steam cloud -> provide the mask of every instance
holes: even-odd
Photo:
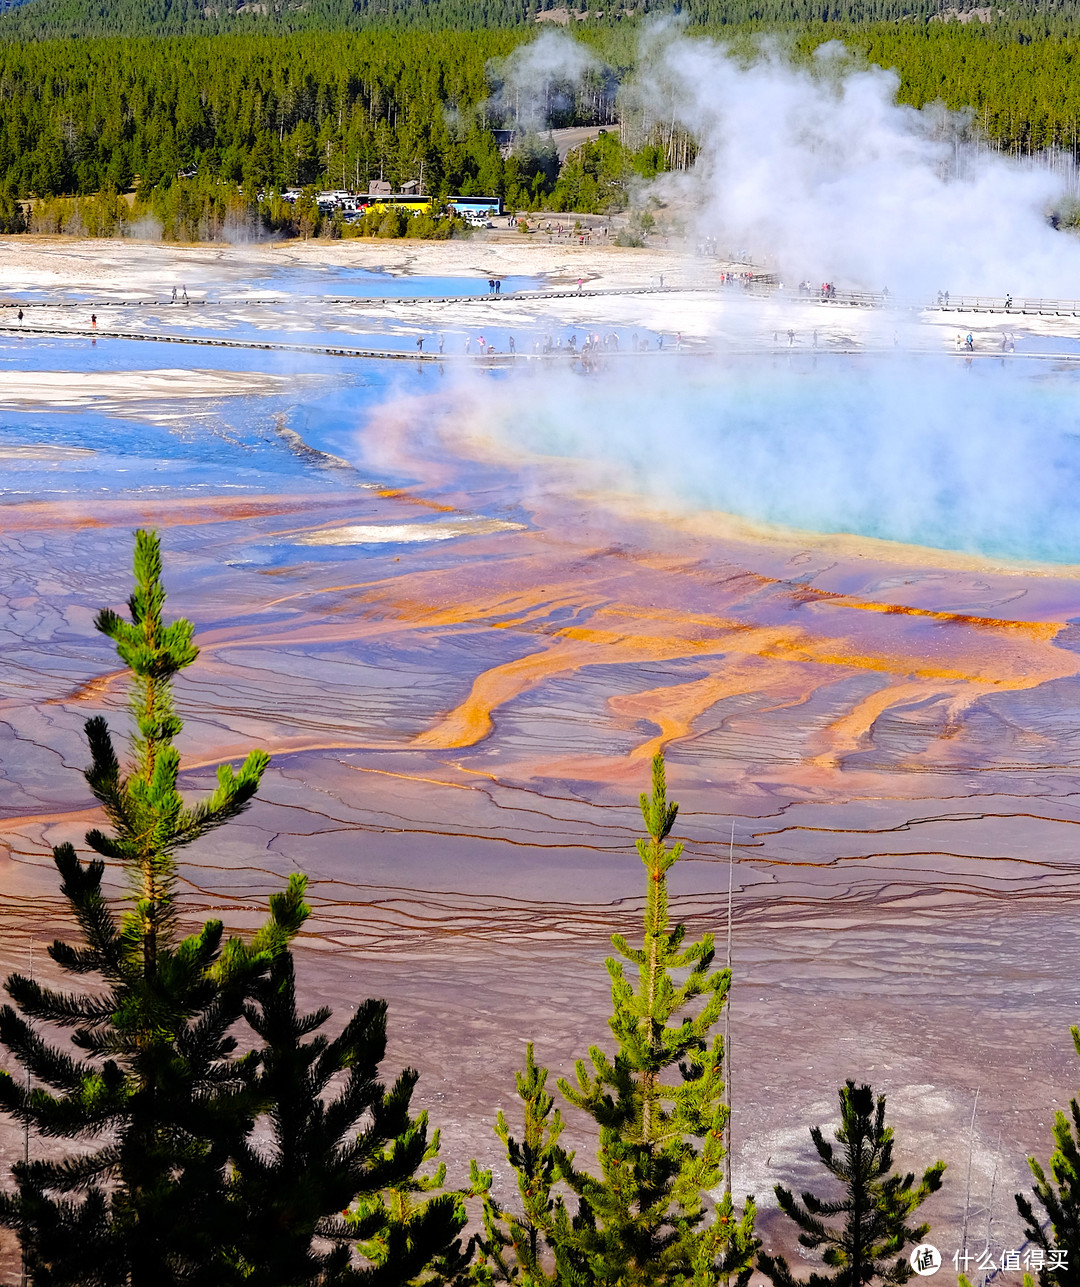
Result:
[[[784,272],[809,277],[922,296],[937,290],[991,294],[1070,296],[1080,294],[1080,245],[1048,224],[1047,213],[1063,197],[1064,177],[1037,163],[1022,163],[960,139],[961,119],[934,105],[920,111],[898,103],[899,76],[880,67],[856,68],[839,44],[822,46],[810,67],[798,67],[766,48],[758,61],[745,66],[713,42],[676,38],[650,59],[638,87],[641,98],[657,107],[668,99],[678,120],[698,138],[701,152],[691,173],[668,189],[694,201],[700,229],[768,253]]]
[[[891,354],[879,358],[759,359],[668,368],[668,363],[623,363],[593,379],[543,372],[523,396],[520,378],[464,393],[478,402],[469,417],[454,416],[452,433],[463,423],[481,424],[505,453],[523,451],[549,460],[562,473],[567,457],[575,458],[581,489],[609,488],[644,497],[673,512],[716,510],[808,532],[847,533],[1024,561],[1080,563],[1080,513],[1074,501],[1080,482],[1080,415],[1074,374],[1036,378],[1020,369]],[[543,468],[536,483],[548,486]]]
[[[919,110],[898,103],[899,77],[891,70],[861,65],[837,42],[822,46],[808,65],[796,65],[767,43],[752,63],[735,58],[724,46],[659,26],[643,39],[637,77],[619,91],[619,113],[630,135],[659,123],[686,128],[700,147],[691,171],[662,177],[652,191],[690,211],[699,237],[718,237],[722,247],[745,248],[768,259],[789,280],[808,278],[922,298],[938,292],[1069,298],[1080,296],[1080,242],[1050,226],[1048,216],[1078,184],[1072,165],[1050,166],[1043,157],[1019,162],[971,139],[966,117],[935,104]],[[503,61],[496,109],[536,129],[572,100],[574,85],[602,71],[594,56],[569,36],[547,32]]]
[[[879,357],[718,358],[710,362],[639,361],[624,357],[589,379],[546,365],[537,378],[463,379],[445,431],[453,449],[464,426],[482,425],[504,458],[522,452],[552,459],[535,477],[538,486],[563,486],[569,457],[582,490],[609,488],[649,498],[669,509],[716,510],[800,530],[854,534],[1027,561],[1080,563],[1080,423],[1074,374],[1026,365],[966,364],[956,356],[918,357],[898,350]],[[768,49],[754,62],[740,62],[718,44],[666,32],[643,56],[637,81],[619,98],[624,126],[681,123],[700,143],[693,169],[659,179],[653,191],[720,245],[767,255],[789,284],[802,277],[891,291],[894,299],[924,299],[936,292],[1080,297],[1080,240],[1046,221],[1072,176],[1008,158],[966,138],[965,122],[937,106],[918,110],[898,104],[895,73],[858,65],[837,45],[822,50],[811,66],[797,66]],[[569,39],[549,35],[521,54],[513,82],[526,99],[530,78],[540,85],[556,65],[570,75]],[[767,306],[743,311],[738,319],[748,339],[777,324]],[[882,325],[911,335],[919,325],[916,313],[882,315]],[[827,313],[801,314],[800,328],[837,323],[836,309]]]
[[[573,107],[575,94],[588,75],[602,73],[604,65],[581,43],[559,33],[548,31],[489,67],[489,75],[496,84],[496,92],[486,106],[488,114],[496,119],[512,122],[524,130],[537,131],[559,123],[558,117]]]

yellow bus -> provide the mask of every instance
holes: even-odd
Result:
[[[362,197],[358,197],[356,207],[358,212],[365,213],[369,211],[384,212],[389,208],[397,208],[404,209],[411,213],[431,213],[433,209],[433,199],[429,196],[404,197],[400,196],[380,196],[366,200]]]

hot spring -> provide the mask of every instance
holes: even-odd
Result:
[[[161,530],[170,613],[193,619],[201,654],[177,687],[187,791],[213,789],[215,766],[263,745],[273,758],[258,799],[227,837],[184,854],[182,914],[244,926],[289,871],[307,872],[313,913],[303,949],[320,997],[388,996],[400,1047],[464,1155],[493,1165],[491,1086],[511,1084],[518,1034],[581,1050],[605,1030],[607,932],[635,924],[640,886],[637,801],[653,750],[664,748],[685,851],[672,892],[675,912],[701,930],[724,924],[730,856],[734,892],[736,1077],[756,1092],[738,1133],[737,1184],[766,1195],[773,1178],[755,1162],[816,1113],[820,1088],[854,1073],[883,1085],[914,1147],[968,1137],[974,1065],[981,1090],[976,1156],[989,1186],[998,1138],[1020,1169],[1052,1096],[1071,1083],[1077,809],[1080,686],[1077,372],[1069,340],[1017,332],[1017,354],[999,354],[1001,318],[988,320],[969,358],[929,318],[906,314],[894,348],[894,310],[857,311],[718,295],[611,295],[557,302],[313,303],[108,314],[124,338],[0,337],[4,674],[0,703],[4,963],[22,965],[28,940],[65,931],[49,845],[80,838],[95,817],[81,769],[87,716],[126,719],[123,678],[93,616],[129,593],[132,527]],[[395,360],[135,342],[148,331],[386,349]],[[534,361],[534,338],[614,331],[623,342],[587,374],[566,358]],[[205,273],[291,283],[267,250],[206,254]],[[999,1057],[1006,1036],[1045,1083],[1018,1107],[1014,1063]],[[167,248],[138,252],[140,277],[164,282],[179,272]],[[512,370],[476,358],[481,333],[506,357],[511,333],[518,347]],[[797,1033],[801,1059],[777,1064],[777,1032]],[[422,335],[429,356],[445,334],[445,361],[400,360]],[[449,245],[430,255],[452,254],[472,273],[476,247]],[[792,351],[771,341],[776,326],[799,330]],[[334,301],[349,295],[350,278],[326,275]]]
[[[444,448],[492,451],[516,472],[524,456],[531,487],[557,486],[644,500],[673,514],[718,511],[757,523],[804,533],[849,534],[1008,561],[1080,564],[1080,368],[1067,360],[994,359],[895,353],[880,355],[757,355],[644,362],[616,360],[591,377],[543,369],[531,374],[469,376],[454,383],[449,410],[439,419]]]

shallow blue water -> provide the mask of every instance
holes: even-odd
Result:
[[[210,350],[134,342],[48,339],[0,342],[0,381],[4,368],[39,372],[46,398],[50,372],[109,373],[205,369],[305,377],[304,382],[270,395],[222,397],[211,401],[160,402],[152,398],[125,403],[120,414],[85,407],[59,410],[3,407],[0,391],[0,446],[44,445],[89,450],[93,455],[57,458],[47,451],[38,459],[3,459],[1,501],[77,493],[91,495],[168,491],[180,494],[291,489],[321,490],[329,485],[326,468],[294,451],[277,431],[279,425],[310,433],[315,449],[343,454],[372,413],[391,396],[424,379],[414,365],[344,360],[313,355],[224,349]],[[352,477],[334,476],[333,486],[387,481],[386,474],[368,475],[361,466]],[[178,417],[161,424],[160,414]]]
[[[949,358],[742,359],[735,367],[686,361],[616,364],[597,377],[546,366],[531,372],[455,372],[436,365],[235,350],[193,350],[136,343],[71,340],[0,346],[0,368],[56,370],[132,372],[170,367],[275,373],[309,378],[270,396],[227,397],[164,425],[136,402],[119,415],[94,410],[0,412],[0,443],[84,447],[96,454],[72,459],[4,460],[2,495],[7,499],[74,494],[340,489],[342,485],[423,485],[432,458],[456,460],[455,486],[476,493],[478,510],[516,504],[536,480],[474,459],[477,405],[488,431],[527,454],[590,462],[585,478],[681,510],[718,510],[790,528],[831,533],[844,532],[1013,559],[1080,563],[1080,371],[1032,362],[971,364]],[[389,406],[414,398],[416,427],[405,454],[381,455]],[[276,430],[284,424],[312,448],[350,461],[351,474],[297,453]],[[465,415],[453,416],[464,380],[469,399]]]
[[[271,264],[256,270],[245,284],[225,277],[219,284],[210,279],[197,288],[191,283],[178,280],[176,273],[164,274],[159,285],[142,287],[137,291],[103,283],[100,291],[23,288],[9,282],[0,287],[0,297],[11,300],[42,301],[124,297],[169,300],[174,286],[181,290],[186,286],[191,299],[234,298],[252,293],[272,295],[282,293],[301,299],[308,297],[331,297],[381,299],[397,299],[488,296],[490,278],[477,276],[444,276],[404,275],[368,269],[331,266],[322,271],[293,266],[278,269]],[[501,293],[507,295],[520,291],[541,289],[545,283],[537,276],[507,275],[499,277]]]
[[[741,358],[737,363],[636,364],[593,380],[534,381],[531,392],[501,410],[496,431],[529,452],[590,460],[606,485],[650,497],[675,510],[718,510],[785,527],[824,533],[846,533],[1020,560],[1080,563],[1080,371],[1073,365],[1017,361],[1007,363],[891,354],[883,358],[827,356]]]
[[[312,275],[306,270],[296,270],[295,277],[288,273],[274,276],[273,281],[293,294],[345,296],[356,298],[399,298],[487,296],[489,292],[489,278],[452,276],[404,276],[367,270],[334,269],[331,276]],[[500,277],[500,293],[508,295],[517,291],[539,289],[544,284],[536,277],[512,275]]]
[[[63,416],[5,412],[0,415],[0,443],[6,445],[28,443],[89,449],[94,455],[54,459],[45,452],[39,460],[4,459],[2,500],[56,499],[61,497],[167,493],[177,495],[216,494],[228,491],[261,491],[286,481],[303,485],[303,478],[286,447],[257,432],[249,408],[237,408],[236,423],[228,426],[229,438],[224,437],[223,427],[207,425],[203,434],[178,434],[158,425],[89,412]]]
[[[427,364],[109,340],[0,338],[0,370],[37,371],[47,399],[50,371],[116,373],[171,369],[267,373],[291,378],[276,392],[162,406],[140,401],[72,409],[0,410],[0,444],[88,448],[90,456],[4,459],[0,499],[77,494],[313,490],[365,484],[423,485],[431,458],[451,461],[456,491],[477,496],[478,510],[517,503],[536,480],[474,459],[476,425],[525,453],[588,462],[588,479],[677,509],[719,510],[790,528],[855,534],[1023,560],[1080,563],[1080,371],[1066,363],[918,357],[899,351],[875,358],[803,353],[712,361],[619,359],[590,377],[562,362],[527,371],[477,373]],[[362,321],[363,330],[295,330],[282,318],[271,329],[231,323],[225,334],[281,342],[416,350],[407,308]],[[419,294],[456,279],[406,278],[357,270],[286,270],[269,274],[268,281],[294,295],[288,307],[303,310],[303,292]],[[380,453],[390,404],[408,399],[419,428],[403,451]],[[481,327],[468,324],[467,308],[447,318],[462,323],[443,332],[447,354],[464,354],[467,336],[475,353]],[[285,425],[313,448],[351,461],[353,470],[332,469],[281,436]],[[175,325],[214,335],[195,309],[178,311]],[[485,328],[485,339],[505,353],[511,328]],[[516,332],[518,352],[529,352],[538,336]],[[1021,335],[1019,348],[1048,348],[1047,340]],[[486,282],[456,280],[458,287],[486,291]],[[549,331],[566,339],[576,328],[560,325]],[[430,331],[424,349],[436,351],[438,330]]]

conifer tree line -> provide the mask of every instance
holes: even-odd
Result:
[[[273,34],[320,30],[353,31],[376,27],[409,30],[531,28],[552,9],[566,8],[589,27],[612,29],[636,26],[643,17],[674,14],[701,28],[751,24],[796,25],[818,22],[859,23],[922,19],[986,9],[979,0],[637,0],[633,6],[603,6],[587,0],[266,0],[256,8],[240,0],[102,0],[90,7],[78,0],[0,0],[0,39],[30,40],[111,35],[141,36],[206,35],[250,33]],[[1038,14],[1076,19],[1077,0],[1005,0],[1002,10],[1014,15]]]
[[[612,935],[610,1029],[553,1089],[530,1044],[516,1082],[516,1107],[491,1124],[510,1168],[511,1188],[501,1194],[474,1161],[456,1158],[458,1188],[450,1185],[437,1128],[411,1107],[417,1071],[384,1074],[388,1013],[385,1001],[362,998],[334,1037],[329,1007],[307,1013],[298,1005],[296,940],[309,914],[300,873],[269,894],[265,921],[255,933],[229,936],[220,920],[186,926],[177,898],[180,864],[189,845],[204,843],[251,804],[269,761],[260,749],[217,769],[217,786],[198,802],[182,795],[172,679],[199,656],[191,621],[165,619],[160,541],[142,529],[135,536],[134,585],[125,616],[105,607],[95,619],[129,673],[129,733],[122,749],[100,715],[85,724],[91,762],[84,775],[105,822],[85,835],[85,858],[68,842],[52,850],[73,931],[47,949],[64,987],[18,972],[9,976],[0,1017],[0,1110],[26,1128],[31,1146],[0,1189],[0,1223],[19,1237],[24,1281],[34,1287],[406,1287],[745,1287],[755,1269],[777,1287],[893,1287],[913,1277],[909,1253],[930,1231],[918,1208],[941,1187],[945,1163],[937,1160],[918,1174],[896,1170],[884,1097],[851,1079],[839,1090],[839,1125],[832,1138],[815,1125],[809,1135],[830,1184],[825,1196],[775,1187],[777,1201],[821,1266],[806,1277],[760,1247],[753,1197],[738,1198],[725,1167],[732,1107],[725,1086],[727,1054],[720,1028],[732,981],[731,968],[718,968],[712,934],[691,942],[669,911],[668,876],[683,848],[670,842],[679,806],[668,799],[663,754],[653,759],[651,789],[639,798],[645,834],[637,843],[646,889],[640,940]],[[1080,1102],[1055,1118],[1050,1166],[1031,1160],[1035,1191],[1016,1198],[1032,1247],[1068,1249],[1068,1264],[1039,1272],[1040,1287],[1073,1287],[1080,1270]],[[570,1146],[583,1127],[591,1152]]]
[[[514,122],[506,101],[497,92],[501,62],[535,33],[535,24],[439,31],[395,30],[384,24],[357,31],[308,30],[271,35],[266,28],[207,36],[103,37],[90,22],[75,38],[18,40],[8,22],[45,11],[33,0],[0,19],[0,230],[109,235],[141,228],[149,215],[169,238],[219,237],[232,228],[297,235],[343,235],[315,209],[308,219],[278,196],[285,187],[366,189],[373,180],[419,180],[431,195],[498,196],[514,209],[608,212],[625,208],[639,179],[693,162],[693,142],[657,128],[643,137],[618,128],[618,87],[633,78],[639,27],[590,21],[574,32],[598,56],[598,67],[578,84],[560,84],[551,125],[599,124],[609,132],[560,162],[550,139],[524,132],[507,155],[493,131]],[[746,0],[747,9],[701,9],[698,30],[744,43],[766,27],[789,30],[797,58],[833,38],[900,75],[900,99],[917,106],[937,100],[972,113],[972,125],[991,145],[1022,155],[1053,147],[1080,156],[1080,31],[1075,0],[1041,8],[1004,7],[991,22],[943,20],[915,12],[899,23],[842,16],[829,7],[808,11],[800,26]],[[390,222],[363,232],[397,236]]]

